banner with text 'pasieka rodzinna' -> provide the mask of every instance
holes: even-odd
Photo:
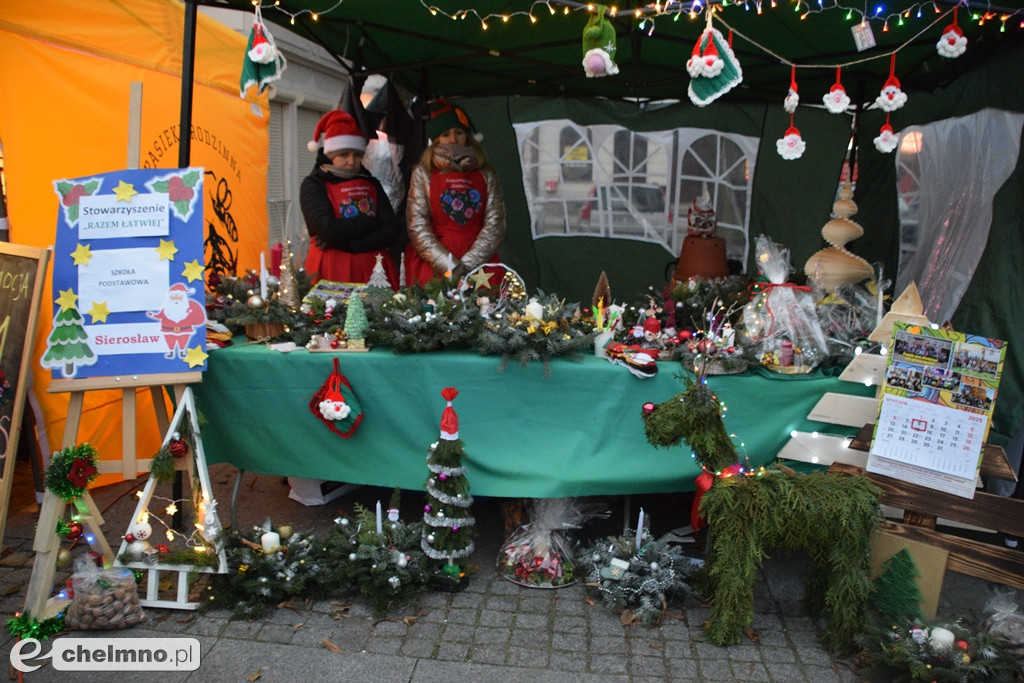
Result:
[[[59,204],[53,270],[53,323],[40,364],[51,370],[53,379],[204,371],[206,355],[203,234],[203,168],[123,170],[86,177],[55,180],[53,184]]]

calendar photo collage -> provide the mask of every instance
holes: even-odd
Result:
[[[1006,348],[1003,341],[908,323],[896,323],[868,463],[868,471],[934,488],[968,498],[973,498],[978,470],[993,411]]]

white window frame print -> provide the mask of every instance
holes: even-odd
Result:
[[[705,183],[719,219],[718,236],[727,238],[728,256],[745,266],[750,241],[748,229],[758,138],[708,129],[682,128],[664,131],[635,132],[613,124],[582,126],[564,118],[515,124],[524,188],[530,214],[532,239],[585,236],[630,239],[660,244],[673,256],[678,254],[687,233],[687,211]],[[661,215],[638,216],[635,208],[615,212],[604,202],[632,205],[629,187],[653,185],[664,189],[664,210]],[[635,150],[637,137],[647,142],[644,158],[616,159],[614,136],[624,130],[631,135],[629,150]],[[562,170],[581,161],[592,164],[591,181],[565,180]],[[578,134],[575,145],[560,148],[564,128],[573,127]],[[724,145],[731,145],[737,157],[727,160],[723,152]],[[684,158],[696,163],[696,169],[683,173]],[[720,210],[719,204],[732,201],[727,213]],[[583,220],[588,202],[592,208],[587,220]],[[597,187],[605,187],[605,193],[598,193]],[[599,210],[595,218],[592,207],[597,206]]]

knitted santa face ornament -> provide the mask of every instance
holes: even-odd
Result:
[[[340,372],[339,359],[333,358],[333,369],[328,378],[310,401],[309,406],[311,413],[326,424],[331,431],[347,439],[354,433],[364,417],[363,412],[347,379]]]

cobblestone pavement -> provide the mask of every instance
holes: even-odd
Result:
[[[452,681],[635,681],[755,681],[824,683],[862,680],[849,662],[835,660],[817,643],[822,624],[808,616],[801,601],[808,563],[800,554],[771,556],[764,564],[755,591],[754,625],[758,640],[723,648],[706,643],[701,628],[709,612],[694,597],[672,603],[660,626],[626,626],[601,603],[591,602],[580,584],[553,590],[525,588],[503,579],[493,568],[504,534],[498,500],[478,499],[473,510],[481,525],[474,560],[480,567],[462,593],[424,593],[415,603],[377,620],[362,600],[294,603],[294,609],[279,608],[254,621],[233,618],[228,610],[195,612],[148,608],[148,622],[123,631],[75,632],[80,637],[195,637],[201,645],[201,666],[192,673],[116,673],[118,680],[193,681]],[[334,517],[357,501],[371,507],[378,498],[386,502],[391,492],[365,487],[323,506],[306,507],[287,499],[288,485],[281,477],[244,475],[237,510],[238,525],[244,529],[268,519],[324,535]],[[5,620],[22,608],[34,558],[31,548],[37,512],[31,478],[16,476],[0,569],[0,612]],[[939,614],[979,618],[990,588],[983,582],[947,571]],[[93,495],[105,518],[104,533],[112,540],[120,537],[135,506],[134,491],[142,487],[145,478],[93,490]],[[646,506],[656,536],[684,523],[689,510],[674,496],[633,497],[632,504]],[[224,464],[209,468],[225,526],[230,520],[229,503],[236,470]],[[48,664],[24,677],[28,681],[108,680],[112,672],[62,672]],[[611,525],[622,525],[625,505],[621,499],[608,499]],[[3,632],[3,653],[10,653],[14,640]],[[61,584],[71,571],[62,567],[57,577]],[[410,493],[409,515],[417,502]]]

